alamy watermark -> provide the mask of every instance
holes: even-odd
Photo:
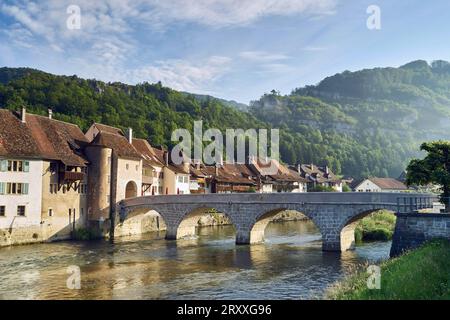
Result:
[[[270,129],[270,158],[268,151],[269,130],[265,129],[249,129],[244,131],[243,129],[226,129],[225,136],[219,129],[211,128],[203,132],[203,121],[194,121],[194,133],[192,138],[190,131],[186,129],[177,129],[172,133],[171,140],[178,143],[172,150],[171,155],[171,159],[174,164],[180,165],[184,163],[191,163],[191,159],[200,160],[207,165],[223,164],[224,152],[226,156],[226,163],[246,163],[252,159],[257,159],[269,176],[278,172],[278,166],[273,160],[279,161],[279,129]],[[203,142],[210,142],[204,149]],[[248,151],[246,147],[248,144]]]
[[[67,278],[66,285],[68,289],[73,290],[80,290],[81,288],[81,272],[80,267],[75,265],[72,265],[67,267],[67,274],[69,274],[69,277]]]
[[[81,8],[77,5],[71,5],[67,7],[66,12],[69,15],[66,21],[66,25],[69,30],[80,30],[81,28]]]
[[[380,290],[381,288],[381,268],[378,266],[374,265],[370,265],[367,269],[367,274],[368,272],[369,276],[367,280],[367,288],[371,290]]]
[[[367,20],[366,23],[368,29],[371,30],[381,30],[381,8],[377,5],[370,5],[367,9],[366,13],[370,15]]]

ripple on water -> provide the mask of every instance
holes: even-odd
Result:
[[[270,224],[266,231],[266,244],[250,246],[235,246],[234,241],[234,229],[229,227],[201,228],[199,236],[179,241],[164,241],[162,234],[149,234],[140,238],[118,239],[114,244],[104,241],[89,243],[73,243],[65,242],[0,249],[0,299],[307,299],[320,297],[327,287],[342,277],[355,265],[387,258],[389,253],[390,243],[372,243],[358,246],[355,251],[339,254],[321,252],[320,234],[310,222],[293,222]],[[78,265],[81,270],[82,290],[69,290],[66,285],[68,265]]]

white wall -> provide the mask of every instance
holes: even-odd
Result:
[[[0,182],[28,183],[29,185],[27,195],[0,195],[0,205],[6,206],[6,213],[5,217],[0,217],[0,229],[33,226],[39,226],[41,221],[42,182],[43,161],[39,160],[28,160],[30,165],[29,168],[29,172],[0,172]],[[26,206],[26,212],[24,217],[20,216],[17,216],[17,205],[22,205]],[[21,159],[10,159],[13,160],[23,160]],[[5,194],[6,192],[6,184],[5,186]]]
[[[356,192],[381,192],[382,190],[378,186],[368,179],[366,179],[358,185],[355,189]]]
[[[137,196],[141,196],[142,176],[142,160],[137,160],[120,158],[118,159],[117,176],[117,196],[116,200],[119,201],[125,199],[126,191],[126,187],[129,181],[135,181],[137,188]]]

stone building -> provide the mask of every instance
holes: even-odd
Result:
[[[323,167],[312,164],[299,164],[296,166],[291,167],[291,169],[296,171],[301,177],[307,180],[307,185],[308,191],[312,191],[319,187],[331,188],[337,192],[342,192],[343,184],[341,179],[334,174],[328,166],[323,166]]]
[[[0,245],[6,245],[63,239],[69,238],[75,228],[85,225],[87,218],[87,170],[88,160],[83,156],[82,149],[87,143],[83,133],[76,125],[52,119],[52,113],[47,117],[29,114],[24,107],[21,112],[16,112],[0,109],[0,164]]]
[[[111,210],[115,209],[110,204],[115,204],[124,199],[135,197],[141,195],[143,159],[140,153],[134,148],[131,129],[128,134],[128,137],[119,129],[98,124],[93,124],[86,134],[89,144],[83,149],[90,163],[89,186],[88,198],[89,208],[89,220],[91,224],[97,224],[101,227],[103,221],[109,218]]]
[[[357,181],[353,183],[352,188],[355,192],[404,192],[408,191],[408,187],[404,183],[393,178],[381,178],[371,177],[373,178],[368,178],[361,181]]]

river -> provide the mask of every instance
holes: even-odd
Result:
[[[84,242],[64,242],[4,248],[0,248],[0,299],[313,299],[320,298],[326,288],[352,270],[356,265],[366,262],[373,262],[388,258],[391,242],[358,245],[355,251],[346,252],[341,254],[322,252],[320,234],[311,222],[296,221],[269,224],[266,231],[266,241],[263,245],[236,246],[234,242],[234,230],[231,226],[199,228],[197,237],[178,241],[165,241],[163,233],[152,233],[139,237],[117,239],[113,245],[106,241]],[[68,266],[78,266],[81,273],[81,290],[71,290],[67,288]]]

